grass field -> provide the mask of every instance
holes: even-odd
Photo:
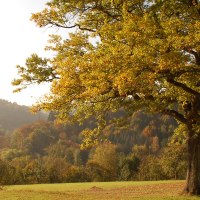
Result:
[[[136,200],[144,200],[153,199],[157,200],[161,199],[168,200],[195,200],[200,199],[200,197],[196,197],[182,196],[180,194],[184,185],[184,181],[159,181],[155,182],[105,182],[79,183],[53,184],[24,185],[10,186],[4,186],[0,191],[0,199],[3,200]]]

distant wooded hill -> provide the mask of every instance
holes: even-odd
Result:
[[[95,138],[90,140],[87,134],[96,127],[96,120],[92,117],[86,120],[79,126],[78,122],[72,123],[60,124],[54,123],[55,114],[51,112],[49,116],[48,120],[31,123],[16,129],[10,134],[4,134],[0,133],[0,184],[28,184],[45,183],[103,181],[146,180],[179,179],[183,179],[186,172],[186,159],[185,146],[183,145],[173,137],[174,144],[171,139],[169,144],[168,142],[177,126],[176,121],[168,116],[160,115],[152,115],[148,114],[143,111],[138,111],[130,116],[128,115],[125,122],[119,118],[127,113],[117,111],[116,113],[109,113],[108,119],[112,119],[104,129],[98,139],[99,142],[97,146],[92,142]],[[117,117],[118,124],[112,122],[114,116]],[[89,148],[83,149],[79,147],[83,145]]]
[[[31,123],[35,121],[47,119],[48,116],[44,113],[40,112],[41,113],[34,114],[30,112],[30,108],[26,106],[21,106],[16,103],[12,103],[5,100],[0,99],[0,130],[3,131],[11,131],[24,125],[27,124]]]

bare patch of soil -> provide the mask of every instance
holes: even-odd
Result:
[[[94,186],[90,188],[90,190],[95,191],[100,191],[104,189],[99,187]]]
[[[1,185],[0,188],[0,190],[4,190],[5,188],[5,187]]]

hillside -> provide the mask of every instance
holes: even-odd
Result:
[[[151,180],[184,179],[186,171],[184,147],[180,144],[175,146],[166,146],[167,142],[177,126],[177,123],[172,119],[166,116],[152,115],[139,111],[127,118],[126,123],[118,124],[122,126],[115,126],[111,121],[97,138],[92,138],[90,133],[95,126],[95,120],[91,118],[87,120],[81,125],[77,123],[58,124],[51,121],[40,121],[23,126],[14,130],[12,134],[5,134],[0,137],[0,184],[6,185],[15,184],[56,183],[74,182],[113,181]],[[92,141],[99,141],[97,146]],[[122,115],[118,113],[118,118]],[[84,146],[86,149],[79,148]]]
[[[21,106],[16,103],[12,103],[5,100],[0,99],[0,130],[3,131],[11,131],[26,124],[34,122],[40,120],[48,118],[46,117],[48,116],[43,113],[33,114],[30,112],[30,108],[26,106]]]

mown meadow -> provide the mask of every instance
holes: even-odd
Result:
[[[200,199],[200,197],[194,196],[188,196],[180,195],[184,185],[184,181],[146,181],[144,182],[101,182],[79,183],[48,184],[23,185],[7,186],[2,186],[0,193],[0,199],[3,200],[66,200],[103,200],[130,200],[135,199],[142,200],[153,199],[160,200],[158,199],[175,200],[195,200]]]

